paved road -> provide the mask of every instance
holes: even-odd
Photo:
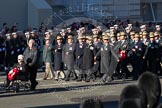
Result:
[[[78,108],[81,101],[87,98],[92,98],[90,97],[96,98],[100,98],[106,107],[111,108],[117,108],[117,105],[121,91],[123,88],[129,84],[133,84],[137,83],[131,80],[131,79],[124,81],[124,82],[120,80],[116,80],[109,84],[103,85],[98,80],[95,82],[88,82],[90,83],[71,81],[67,82],[60,80],[61,81],[47,80],[46,81],[42,80],[43,73],[39,71],[37,78],[39,82],[39,84],[36,91],[30,91],[24,92],[26,91],[20,91],[19,93],[7,92],[3,89],[3,81],[5,78],[5,74],[4,76],[1,72],[0,77],[0,108]]]

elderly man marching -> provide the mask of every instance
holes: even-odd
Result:
[[[43,50],[43,60],[45,64],[45,69],[46,67],[45,72],[45,74],[43,80],[47,80],[47,79],[50,73],[50,79],[53,79],[54,77],[54,72],[53,74],[54,71],[52,65],[52,60],[54,47],[52,46],[51,42],[50,38],[51,39],[50,37],[46,37],[45,40],[45,44]]]
[[[83,66],[83,58],[85,46],[86,46],[84,42],[83,41],[83,36],[78,36],[78,42],[75,47],[75,51],[76,61],[76,65],[79,70],[79,75],[77,81],[80,81],[85,80],[85,75],[82,68]]]
[[[113,69],[110,69],[111,61],[111,56],[115,56],[116,60],[119,61],[118,58],[118,57],[114,52],[111,47],[109,41],[110,43],[110,40],[108,36],[106,35],[104,36],[103,37],[103,45],[102,45],[100,50],[96,55],[96,57],[93,57],[96,59],[97,56],[100,56],[101,58],[101,73],[102,73],[104,74],[101,80],[103,83],[111,82],[113,79],[112,80],[113,71],[111,72],[109,71]]]
[[[68,42],[64,45],[63,50],[62,56],[62,60],[66,66],[67,67],[67,71],[65,81],[69,81],[70,79],[71,73],[73,75],[73,79],[77,78],[76,77],[76,74],[74,70],[75,56],[75,51],[74,53],[75,49],[75,43],[73,43],[73,37],[74,36],[70,35],[68,37]]]
[[[31,86],[31,90],[35,90],[35,89],[38,84],[37,80],[36,82],[37,71],[39,58],[38,54],[38,50],[35,46],[35,41],[32,39],[30,39],[28,43],[28,46],[25,50],[23,54],[24,56],[24,61],[28,68],[28,72],[30,73],[30,77],[28,78],[30,78]]]
[[[55,80],[58,80],[59,78],[64,79],[65,76],[63,70],[62,54],[63,49],[62,38],[59,34],[56,39],[57,42],[56,43],[54,49],[54,61],[55,59],[54,66],[54,70],[56,71],[55,74]]]
[[[90,36],[88,36],[86,46],[84,50],[83,57],[83,61],[82,65],[83,63],[82,68],[84,69],[86,74],[87,74],[86,79],[85,81],[88,82],[90,82],[91,77],[92,78],[94,82],[95,78],[96,80],[93,69],[95,62],[94,64],[95,60],[94,62],[94,57],[97,51],[95,47],[95,45],[94,47],[92,40],[93,42],[93,38]]]

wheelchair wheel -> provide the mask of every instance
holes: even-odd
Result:
[[[20,86],[18,82],[15,82],[13,85],[13,89],[15,93],[19,92]]]
[[[5,91],[8,92],[11,90],[11,86],[5,79],[3,86],[2,86]]]
[[[24,91],[26,91],[30,90],[30,84],[29,83],[25,83],[24,87]]]

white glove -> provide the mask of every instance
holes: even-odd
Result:
[[[3,48],[3,51],[7,50],[5,49],[7,48]]]
[[[19,50],[21,49],[17,49],[17,52],[21,51]]]
[[[24,47],[23,46],[22,51],[24,51]]]
[[[14,52],[14,51],[12,51],[11,53],[13,56]]]

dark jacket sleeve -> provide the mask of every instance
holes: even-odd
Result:
[[[24,60],[25,64],[27,64],[27,60],[28,48],[26,48],[23,54],[24,56]]]
[[[117,53],[115,53],[114,49],[111,47],[110,46],[111,50],[112,56],[114,56],[117,61],[119,58]]]

